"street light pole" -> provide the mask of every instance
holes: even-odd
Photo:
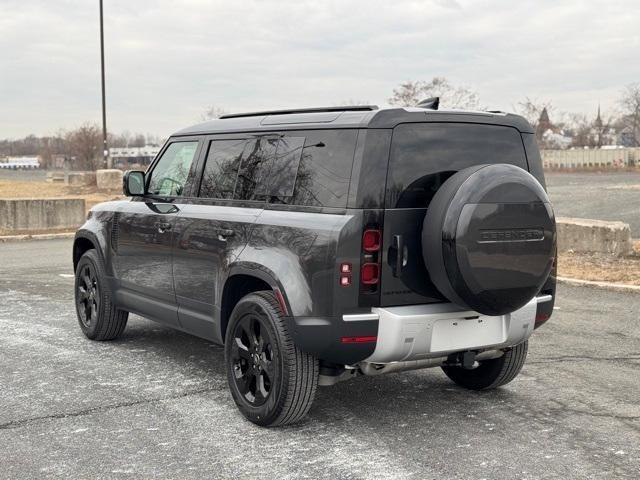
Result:
[[[101,75],[102,97],[102,113],[103,135],[103,156],[107,168],[112,168],[112,164],[108,149],[107,138],[106,111],[105,79],[104,41],[103,14],[103,0],[99,0],[100,18],[100,38],[101,60]]]

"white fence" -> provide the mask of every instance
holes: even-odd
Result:
[[[550,150],[542,150],[541,152],[544,168],[555,169],[577,169],[600,168],[616,168],[637,167],[640,163],[640,148],[625,148],[623,149],[602,149]]]

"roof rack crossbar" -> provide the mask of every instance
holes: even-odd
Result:
[[[300,114],[307,113],[337,112],[352,111],[369,111],[378,110],[378,105],[358,105],[356,106],[345,106],[323,107],[295,109],[264,111],[241,113],[234,113],[222,115],[218,118],[223,119],[260,116],[273,115]]]

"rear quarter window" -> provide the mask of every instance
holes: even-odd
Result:
[[[281,178],[270,198],[270,203],[277,203],[303,206],[334,207],[342,208],[346,207],[357,136],[357,130],[316,130],[294,132],[289,139],[282,156],[277,156],[273,171],[277,174],[273,178]]]
[[[386,208],[423,208],[427,207],[440,186],[452,175],[465,168],[481,164],[507,163],[527,169],[527,161],[520,133],[515,128],[491,125],[441,123],[417,123],[399,125],[394,130],[392,140],[387,179]]]

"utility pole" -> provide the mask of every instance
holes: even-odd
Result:
[[[104,48],[104,38],[103,15],[103,0],[99,0],[100,18],[100,38],[101,60],[101,75],[102,97],[102,113],[103,135],[103,157],[108,169],[112,168],[112,163],[108,148],[107,139],[106,112],[105,80],[105,71]]]

